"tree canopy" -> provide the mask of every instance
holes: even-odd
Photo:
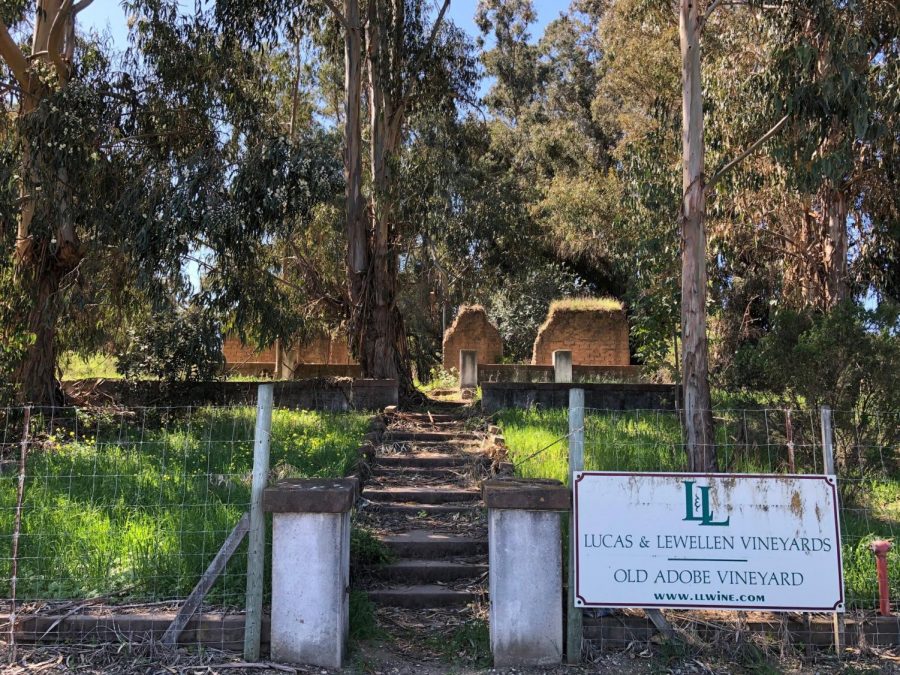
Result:
[[[683,315],[682,63],[677,3],[659,0],[575,0],[541,29],[531,0],[481,0],[473,11],[474,36],[449,20],[446,3],[421,0],[227,0],[187,10],[175,0],[129,0],[129,47],[122,51],[78,25],[79,1],[4,4],[0,37],[4,112],[0,142],[0,209],[4,253],[0,261],[0,368],[21,400],[58,401],[57,364],[62,351],[118,353],[135,373],[143,360],[166,331],[183,333],[175,362],[194,352],[206,367],[178,366],[176,377],[214,370],[210,355],[225,333],[259,346],[291,343],[320,330],[344,331],[367,374],[425,380],[440,362],[441,335],[460,304],[482,303],[502,332],[510,360],[524,359],[552,300],[570,295],[611,295],[627,305],[634,361],[676,378],[686,319]],[[723,3],[714,0],[698,5],[705,199],[700,261],[708,276],[702,308],[709,341],[709,376],[721,386],[762,388],[826,399],[826,384],[806,387],[761,365],[800,348],[843,353],[852,347],[820,339],[829,325],[868,354],[852,371],[857,397],[867,368],[895,366],[900,269],[898,12],[886,0]]]

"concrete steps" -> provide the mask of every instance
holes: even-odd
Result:
[[[411,609],[425,609],[464,606],[479,599],[483,594],[479,592],[454,590],[438,585],[423,584],[425,585],[400,586],[384,589],[375,589],[368,592],[369,599],[376,604]]]
[[[456,431],[414,431],[392,430],[388,429],[384,434],[383,438],[383,442],[387,443],[396,442],[422,442],[475,441],[481,439],[480,435],[472,432]]]
[[[398,419],[402,421],[410,421],[424,423],[437,423],[439,424],[452,423],[461,424],[460,419],[453,415],[441,413],[405,412],[398,414]]]
[[[418,468],[439,468],[462,467],[480,463],[487,464],[489,460],[475,456],[469,457],[461,455],[441,453],[422,453],[418,454],[388,455],[376,457],[375,467]]]
[[[401,480],[405,479],[413,481],[424,478],[458,478],[465,470],[465,464],[458,468],[437,466],[435,467],[397,466],[379,466],[380,462],[377,459],[375,466],[372,472],[372,476],[389,478],[393,480]]]
[[[413,515],[423,513],[427,515],[473,513],[481,509],[481,505],[469,504],[414,504],[383,502],[373,503],[375,509],[385,513],[393,513]]]
[[[463,579],[478,579],[488,572],[488,566],[486,562],[478,563],[465,563],[443,560],[417,559],[398,559],[392,563],[373,568],[369,572],[372,576],[384,580],[398,581],[406,584],[415,583],[434,583],[455,581]]]
[[[481,435],[467,430],[460,419],[447,414],[401,413],[388,424],[372,467],[373,482],[363,488],[362,497],[369,501],[365,511],[383,534],[378,538],[394,556],[394,562],[367,570],[369,598],[376,604],[414,610],[465,606],[485,598],[488,544],[481,512],[483,507],[474,469],[489,467],[491,460],[479,452]],[[405,527],[424,527],[425,518],[430,529],[401,531]],[[388,454],[391,447],[400,450],[402,454]]]
[[[426,530],[412,530],[407,532],[382,536],[378,539],[398,558],[438,559],[440,558],[469,556],[486,554],[488,549],[487,539],[479,537],[473,538],[434,532]]]
[[[374,502],[392,502],[424,504],[437,504],[478,501],[482,498],[479,490],[469,490],[452,487],[385,487],[383,488],[367,488],[362,495],[367,499]]]

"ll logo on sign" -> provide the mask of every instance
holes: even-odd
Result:
[[[709,486],[698,486],[699,495],[694,496],[694,489],[695,481],[682,481],[685,487],[686,515],[683,521],[698,521],[701,526],[728,526],[730,521],[730,516],[724,520],[718,521],[713,521],[714,515],[710,508],[709,497]]]

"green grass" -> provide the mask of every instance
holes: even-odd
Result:
[[[374,605],[364,591],[351,589],[349,599],[349,635],[351,640],[358,641],[384,638],[386,634],[378,624]]]
[[[435,367],[430,374],[430,380],[426,383],[416,381],[416,385],[419,390],[427,394],[438,389],[457,389],[459,386],[459,380],[458,375],[455,371],[451,372],[445,370],[441,367]]]
[[[632,413],[587,415],[586,420],[585,468],[589,470],[628,470],[643,471],[655,470],[674,471],[683,470],[684,463],[677,445],[679,437],[678,419],[671,415],[648,412],[642,415]],[[517,473],[523,477],[536,478],[554,478],[568,483],[568,446],[564,437],[568,432],[567,410],[563,409],[528,409],[502,410],[497,421],[503,429],[511,461],[517,465]]]
[[[183,411],[148,410],[133,417],[84,415],[54,420],[32,419],[34,438],[28,460],[19,555],[18,598],[46,600],[109,596],[114,600],[186,597],[249,503],[255,410],[247,407],[194,409],[189,416]],[[367,427],[366,415],[277,410],[273,416],[270,461],[274,478],[344,476],[354,465],[359,442]],[[17,479],[14,462],[0,472],[0,594],[8,598],[11,550]],[[228,604],[242,601],[247,557],[244,543],[208,597],[210,602]],[[14,429],[16,420],[8,420],[7,428]]]
[[[679,419],[675,414],[646,411],[588,413],[585,420],[585,470],[655,471],[677,472],[686,470]],[[881,474],[841,482],[842,547],[846,593],[850,607],[874,608],[877,596],[875,565],[868,543],[877,538],[890,538],[900,531],[900,476]],[[503,429],[510,461],[516,464],[516,475],[528,478],[553,478],[568,483],[567,411],[563,409],[502,410],[497,421]],[[765,473],[785,471],[782,448],[772,447],[765,439],[772,437],[773,414],[744,415],[738,420],[733,412],[717,411],[716,437],[720,463],[729,472]],[[889,552],[889,573],[892,598],[900,597],[900,544]],[[816,466],[812,457],[822,450],[808,443],[797,449],[797,468]],[[797,419],[797,433],[802,432]]]
[[[101,353],[96,353],[89,356],[82,356],[70,351],[60,357],[60,365],[62,372],[61,380],[68,381],[82,379],[123,379],[122,375],[116,370],[117,360],[115,356]],[[226,373],[223,379],[236,382],[247,382],[270,381],[272,379],[254,375],[244,375],[236,373]],[[156,380],[153,376],[144,375],[139,378],[145,380]]]
[[[488,667],[491,661],[489,625],[483,620],[472,619],[441,635],[428,637],[425,641],[428,647],[438,653],[445,662],[472,665],[478,667]]]
[[[62,380],[66,381],[70,380],[94,378],[115,379],[123,378],[116,370],[117,362],[115,356],[98,353],[84,357],[69,351],[61,357],[60,364],[62,371]]]

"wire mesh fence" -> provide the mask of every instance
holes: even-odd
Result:
[[[893,540],[900,530],[900,412],[836,411],[832,413],[833,449],[839,490],[845,594],[848,619],[873,618],[880,603],[875,561],[870,545],[875,539]],[[718,468],[723,473],[801,474],[824,473],[822,410],[770,409],[720,409],[713,412]],[[677,411],[653,410],[605,410],[584,408],[584,469],[598,471],[649,471],[680,472],[688,470],[681,416]],[[557,479],[568,482],[568,410],[534,408],[527,410],[506,410],[500,415],[505,439],[519,476]],[[887,555],[891,605],[894,614],[900,613],[900,547],[893,547]],[[900,630],[900,618],[879,618],[872,629],[885,635],[875,637],[896,640]],[[629,633],[619,635],[627,645]]]
[[[0,637],[25,641],[56,635],[66,637],[63,624],[92,621],[95,637],[122,632],[122,621],[111,627],[102,616],[130,616],[139,627],[157,639],[181,601],[189,595],[228,536],[249,507],[256,409],[248,406],[152,407],[108,410],[71,408],[0,408],[0,593],[5,615]],[[270,444],[272,478],[344,476],[353,466],[369,418],[360,413],[329,413],[281,409],[274,411]],[[209,643],[213,634],[232,647],[240,641],[221,626],[224,617],[242,612],[246,588],[247,557],[245,541],[232,556],[205,597],[198,616],[217,615],[218,632],[195,627],[181,638]],[[15,608],[15,626],[8,618]]]

